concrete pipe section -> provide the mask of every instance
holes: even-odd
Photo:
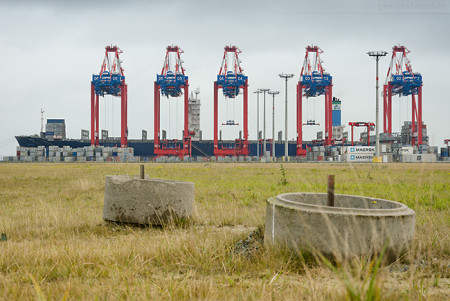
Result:
[[[334,207],[327,206],[327,194],[317,193],[285,193],[267,200],[267,205],[265,229],[265,244],[291,248],[294,252],[301,251],[307,251],[313,253],[320,252],[324,255],[334,257],[338,262],[362,256],[371,256],[380,252],[386,244],[385,261],[391,262],[407,251],[411,244],[414,235],[415,217],[415,212],[404,204],[387,200],[358,196],[336,194]]]
[[[178,222],[186,220],[192,217],[194,210],[194,183],[173,180],[153,179],[147,177],[143,179],[136,177],[125,175],[118,175],[116,176],[106,176],[103,219],[109,221],[140,224],[147,225],[163,225],[167,223]]]

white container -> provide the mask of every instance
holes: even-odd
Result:
[[[402,147],[401,150],[402,155],[405,154],[414,154],[414,148],[413,146],[410,146],[406,147]]]
[[[388,153],[384,154],[382,154],[382,162],[385,163],[389,163],[393,162],[393,158],[392,154]]]
[[[344,147],[344,153],[351,154],[360,153],[370,153],[374,154],[375,152],[375,147],[373,146],[346,146],[348,147]]]
[[[346,161],[348,162],[352,162],[356,163],[361,162],[371,162],[373,161],[373,157],[374,155],[370,153],[354,153],[352,154],[347,154],[346,157]]]

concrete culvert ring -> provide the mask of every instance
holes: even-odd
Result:
[[[117,175],[115,176],[106,176],[103,219],[108,221],[146,225],[162,225],[175,222],[182,222],[191,218],[194,211],[194,190],[195,184],[190,182],[171,180],[144,178],[146,179],[125,175]]]
[[[409,248],[414,237],[415,215],[414,211],[403,204],[392,201],[367,197],[335,194],[335,207],[327,206],[327,193],[286,193],[267,199],[267,205],[265,229],[265,241],[266,245],[285,246],[296,252],[300,251],[319,252],[340,261],[362,256],[371,256],[379,253],[386,245],[385,261],[391,262],[406,252]]]

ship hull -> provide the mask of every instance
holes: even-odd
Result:
[[[57,146],[59,147],[68,146],[72,148],[80,148],[91,145],[90,140],[79,140],[75,139],[57,140],[50,140],[36,136],[16,136],[16,140],[21,147],[34,147],[43,146],[47,148],[50,146]],[[143,141],[141,140],[128,140],[128,146],[134,148],[134,156],[147,157],[154,157],[154,144],[152,140]],[[203,156],[209,157],[214,156],[214,145],[212,140],[205,140],[201,141],[192,141],[192,157]],[[284,143],[275,143],[276,157],[284,156],[284,152],[285,148]],[[249,141],[249,156],[257,156],[257,145],[256,141]],[[108,142],[100,141],[100,145],[106,147],[120,147],[120,141],[116,141]],[[288,146],[288,152],[289,156],[296,156],[296,144],[290,142]],[[267,143],[267,152],[271,152],[271,144]],[[231,146],[234,141],[228,141]],[[262,148],[260,144],[260,153],[262,153]]]

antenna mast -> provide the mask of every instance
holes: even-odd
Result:
[[[41,107],[40,114],[41,112],[41,129],[40,131],[42,134],[43,130],[44,116],[44,114],[43,116],[44,111]]]
[[[194,92],[196,96],[196,100],[198,100],[198,94],[200,94],[200,91],[199,86]]]

